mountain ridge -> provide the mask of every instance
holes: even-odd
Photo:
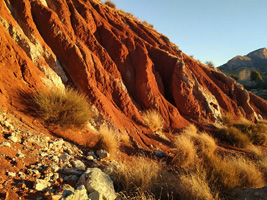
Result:
[[[251,52],[244,56],[239,56],[241,55],[236,56],[228,61],[227,63],[220,66],[218,68],[223,71],[224,70],[234,70],[238,68],[244,67],[261,70],[262,71],[267,71],[267,49],[265,48],[261,48]]]

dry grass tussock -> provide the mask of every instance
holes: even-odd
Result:
[[[54,89],[41,91],[33,95],[31,99],[32,103],[32,107],[39,117],[43,118],[48,124],[53,124],[58,125],[63,128],[83,128],[89,120],[91,120],[94,115],[90,108],[90,106],[85,95],[82,94],[70,88],[67,88],[63,91],[56,88],[52,88]]]
[[[155,196],[151,193],[145,192],[136,191],[138,192],[133,192],[130,196],[125,193],[121,192],[120,194],[119,192],[119,195],[121,199],[134,200],[156,200]]]
[[[192,138],[194,142],[196,148],[199,156],[203,157],[204,156],[212,156],[217,148],[216,142],[215,142],[214,138],[207,134],[208,133],[202,132]]]
[[[240,182],[242,186],[251,187],[255,187],[257,188],[262,187],[264,186],[264,182],[263,175],[252,161],[246,158],[242,157],[232,157],[230,160],[230,162],[232,162],[236,169],[238,174],[239,174]]]
[[[127,196],[135,196],[136,192],[143,194],[147,192],[150,193],[153,189],[153,185],[155,181],[158,178],[161,168],[159,164],[144,157],[135,157],[133,160],[126,163],[121,162],[115,166],[115,168],[112,173],[112,175],[114,178],[114,182],[119,191],[123,191]]]
[[[179,167],[186,168],[192,165],[194,165],[196,156],[196,152],[193,141],[189,138],[183,135],[178,135],[180,136],[176,136],[174,141],[173,144],[175,152],[175,155],[171,163],[176,166]]]
[[[179,195],[181,199],[200,200],[210,200],[214,199],[210,188],[207,181],[206,182],[206,177],[205,173],[201,172],[197,172],[199,173],[184,174],[179,177],[179,182],[177,186],[177,188]]]
[[[161,115],[155,110],[148,110],[144,112],[143,116],[143,120],[146,125],[154,132],[158,131],[158,132],[162,131],[164,125],[164,121]]]
[[[115,3],[111,2],[113,1],[108,0],[107,1],[106,0],[104,4],[112,8],[116,9],[116,7]]]
[[[174,140],[173,142],[174,152],[175,154],[173,159],[172,160],[171,164],[177,167],[180,167],[184,169],[187,169],[194,165],[196,158],[205,158],[211,156],[216,152],[217,146],[215,140],[205,132],[200,133],[196,132],[198,131],[196,127],[195,126],[191,124],[182,131],[181,135],[177,135]]]
[[[265,180],[267,183],[267,155],[264,156],[260,159],[258,161],[259,168],[260,168],[264,175]]]
[[[102,149],[107,151],[112,156],[117,155],[115,154],[119,151],[120,143],[118,137],[113,129],[109,128],[108,126],[104,124],[105,125],[100,126],[99,130],[98,141],[94,148],[98,149]]]
[[[260,187],[264,185],[263,175],[255,165],[254,163],[246,158],[242,157],[225,157],[223,158],[217,155],[216,156],[210,157],[205,164],[206,169],[209,182],[215,187],[219,188],[223,191],[230,190],[236,187]]]
[[[217,134],[216,134],[220,140],[234,146],[243,148],[251,144],[267,146],[267,125],[263,122],[254,123],[244,118],[242,118],[238,120],[234,120],[232,116],[228,115],[224,115],[226,116],[223,116],[223,122],[225,126],[225,127],[219,130]]]

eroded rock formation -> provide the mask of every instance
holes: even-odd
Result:
[[[151,143],[149,131],[145,126],[141,116],[142,111],[148,109],[157,109],[164,119],[166,130],[183,128],[192,122],[203,126],[218,123],[223,113],[230,113],[236,117],[244,116],[249,119],[254,120],[260,117],[266,117],[267,111],[267,102],[248,92],[240,85],[214,68],[210,68],[186,55],[165,36],[150,28],[121,11],[116,10],[104,5],[100,1],[92,0],[2,0],[0,6],[0,106],[6,109],[21,109],[21,103],[18,99],[20,90],[39,90],[43,88],[55,86],[61,88],[67,85],[71,85],[86,94],[102,116],[116,127],[129,133],[137,144],[148,147]]]

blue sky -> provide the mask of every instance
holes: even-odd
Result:
[[[183,52],[189,55],[194,55],[194,58],[198,59],[202,62],[211,61],[217,66],[224,64],[230,59],[237,55],[245,55],[252,51],[260,48],[267,47],[267,0],[164,0],[112,0],[118,9],[122,9],[133,14],[137,17],[153,25],[156,30],[170,38],[171,41],[178,45]]]

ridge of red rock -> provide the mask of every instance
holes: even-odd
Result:
[[[222,114],[229,113],[236,117],[245,117],[251,120],[267,117],[267,102],[245,90],[242,86],[216,69],[206,66],[183,53],[163,35],[121,12],[107,6],[95,0],[20,0],[5,0],[0,2],[0,106],[5,109],[16,109],[21,110],[22,105],[18,100],[19,90],[39,90],[46,87],[56,86],[62,88],[67,85],[71,85],[86,94],[102,116],[120,130],[125,130],[137,145],[147,149],[154,143],[158,143],[144,123],[141,116],[142,111],[149,109],[157,109],[164,119],[165,128],[174,130],[182,128],[191,123],[203,126],[213,125],[219,122]]]

